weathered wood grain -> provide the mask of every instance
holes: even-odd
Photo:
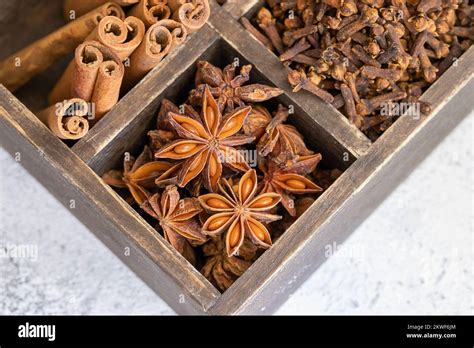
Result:
[[[277,309],[293,291],[307,279],[311,273],[325,261],[325,247],[334,243],[340,244],[380,203],[434,148],[473,108],[474,92],[474,46],[459,59],[457,67],[452,67],[422,96],[421,100],[431,103],[434,111],[429,115],[416,119],[409,117],[402,117],[391,126],[372,146],[365,156],[358,159],[283,235],[274,246],[261,256],[253,266],[228,289],[211,309],[211,314],[268,314]]]
[[[21,164],[47,188],[51,191],[62,204],[69,208],[71,200],[75,200],[75,208],[70,210],[83,223],[123,261],[133,270],[178,313],[201,314],[217,300],[220,294],[199,272],[180,255],[148,224],[63,143],[52,134],[36,117],[2,86],[0,86],[0,131],[2,145],[12,153],[20,152],[21,156]]]
[[[210,20],[210,25],[235,49],[254,65],[255,69],[259,71],[264,75],[274,84],[285,91],[291,99],[293,104],[299,105],[303,110],[315,120],[315,138],[325,138],[330,139],[329,149],[334,155],[339,156],[347,151],[352,157],[357,158],[365,153],[371,145],[370,140],[354,126],[339,111],[305,91],[294,93],[287,80],[287,73],[278,58],[253,37],[223,9],[216,4],[212,9],[213,15]]]
[[[223,6],[222,5],[223,9],[227,11],[234,19],[238,19],[246,14],[253,9],[262,6],[265,0],[227,0]]]

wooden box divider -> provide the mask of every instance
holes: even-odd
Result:
[[[0,141],[11,154],[20,153],[22,165],[26,168],[68,208],[73,199],[76,207],[70,211],[172,307],[179,314],[271,314],[316,269],[326,260],[324,249],[326,245],[342,242],[410,172],[415,166],[472,108],[474,97],[474,47],[470,49],[425,92],[421,100],[431,103],[433,110],[430,115],[416,119],[403,115],[373,144],[338,111],[307,92],[293,93],[286,79],[286,72],[277,57],[249,34],[236,20],[242,16],[250,16],[264,4],[262,0],[229,0],[221,7],[213,2],[211,19],[185,45],[163,61],[136,86],[82,139],[70,148],[55,136],[14,96],[0,84]],[[125,151],[135,154],[143,144],[146,132],[154,126],[159,105],[163,97],[179,103],[188,91],[194,77],[196,60],[205,59],[221,67],[232,62],[237,57],[241,65],[248,63],[253,65],[251,81],[271,84],[283,89],[285,94],[265,104],[274,108],[278,103],[295,106],[295,114],[288,120],[297,126],[313,149],[323,153],[323,165],[334,166],[345,171],[287,231],[222,295],[190,264],[143,218],[99,177],[106,171],[120,166]]]
[[[246,16],[255,11],[255,9],[260,8],[264,4],[265,0],[227,0],[221,7],[230,14],[236,20],[243,16]]]

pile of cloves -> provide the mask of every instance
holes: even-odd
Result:
[[[431,106],[418,100],[422,93],[474,42],[474,6],[466,0],[266,0],[266,6],[262,7],[253,19],[242,18],[241,21],[245,28],[267,47],[276,53],[289,70],[288,79],[295,92],[304,89],[312,93],[341,111],[356,127],[360,129],[372,140],[377,139],[398,117],[409,109],[412,115],[419,117],[419,113],[428,114]]]

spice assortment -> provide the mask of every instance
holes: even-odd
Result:
[[[136,84],[165,57],[186,40],[187,35],[203,26],[211,15],[208,0],[119,0],[109,2],[101,0],[86,1],[66,0],[64,4],[64,14],[67,24],[0,62],[0,82],[13,92],[25,84],[34,76],[44,71],[67,54],[74,52],[74,57],[48,95],[48,108],[37,113],[38,117],[61,139],[70,140],[78,140],[116,104],[119,99]]]
[[[311,93],[277,95],[282,91],[253,83],[270,80],[278,87],[286,90],[285,71],[276,60],[266,64],[271,53],[249,35],[234,18],[239,14],[252,18],[264,1],[227,1],[223,8],[214,5],[210,23],[163,65],[163,69],[142,80],[126,98],[131,102],[118,104],[94,134],[66,147],[31,113],[44,107],[47,94],[68,61],[64,59],[35,77],[14,95],[0,85],[0,139],[4,147],[27,169],[68,207],[72,197],[77,208],[70,210],[179,314],[270,314],[327,258],[326,245],[340,245],[351,232],[428,152],[461,120],[473,99],[474,47],[463,53],[466,31],[454,39],[448,56],[463,55],[454,61],[446,58],[434,59],[430,44],[423,45],[432,64],[439,69],[437,82],[424,92],[423,99],[433,111],[419,120],[401,117],[382,140],[372,144],[358,129],[340,117],[326,118],[336,111],[331,104],[319,102]],[[61,25],[61,1],[21,1],[0,5],[6,24],[0,38],[4,53],[15,51]],[[87,41],[94,28],[99,31],[95,15],[84,21],[66,11],[67,29],[50,42],[44,40],[33,55],[20,56],[22,64],[6,76],[11,80],[24,81],[43,68],[44,60],[58,59]],[[220,158],[228,152],[206,140],[207,133],[217,135],[202,122],[202,111],[207,89],[214,100],[206,100],[208,107],[217,104],[220,114],[209,108],[206,122],[214,124],[216,118],[224,125],[229,114],[251,107],[236,134],[225,133],[232,156]],[[67,127],[79,137],[82,129],[93,124],[87,117],[94,103],[73,98],[56,111],[67,120]],[[202,170],[191,166],[182,171],[187,158],[154,157],[160,150],[178,140],[186,146],[172,149],[199,158],[198,152],[212,153],[219,163],[204,163]],[[111,64],[117,63],[99,44],[111,50],[119,57],[137,43],[131,36],[109,47],[107,36],[99,33],[94,39],[98,44],[84,49],[87,57],[92,50]],[[108,16],[120,20],[103,26],[114,33],[121,23],[128,23],[131,8],[141,2],[134,0],[117,1],[108,4],[101,18]],[[455,27],[467,27],[471,15],[465,3],[451,1],[457,17]],[[244,223],[244,229],[251,227],[253,238],[245,235],[241,244],[242,224],[236,208],[240,204],[251,208],[246,215],[253,224]],[[60,133],[64,131],[64,123],[51,112],[36,113]],[[225,68],[224,62],[239,63],[235,58],[254,64],[253,71],[247,66]],[[340,104],[347,89],[326,89]],[[255,171],[257,184],[255,194],[242,204],[241,200],[254,186],[251,171]],[[255,18],[250,20],[270,48],[271,43]],[[311,90],[312,73],[305,71],[307,77],[299,86]],[[357,39],[361,33],[373,38],[370,25],[349,37]],[[284,33],[278,14],[272,14],[279,35]],[[169,117],[171,113],[181,116],[172,119],[186,131],[176,129]],[[84,24],[74,28],[81,39],[75,39],[68,25]],[[253,201],[265,194],[260,212]],[[198,174],[183,187],[178,184],[189,175]],[[201,132],[188,119],[197,120],[206,132]],[[234,163],[242,169],[232,168],[234,152],[242,156]],[[106,3],[99,0],[83,14]],[[294,71],[298,63],[288,60],[286,64]],[[124,199],[105,186],[110,183]],[[405,1],[412,13],[415,1]],[[219,174],[216,192],[210,189]],[[269,208],[278,194],[280,202]],[[321,82],[338,84],[327,77]],[[337,17],[333,9],[324,13]],[[199,60],[210,60],[217,68]],[[129,68],[126,59],[123,63],[125,71]],[[246,278],[234,283],[244,273]],[[233,115],[237,125],[240,116]],[[195,79],[196,61],[199,68]],[[77,4],[95,3],[89,0]],[[405,46],[405,36],[399,40]]]
[[[375,140],[401,115],[406,112],[416,117],[430,112],[430,106],[418,100],[424,91],[464,52],[469,48],[474,39],[474,6],[467,0],[269,0],[251,20],[243,17],[241,23],[258,41],[277,54],[288,71],[288,81],[296,92],[303,88],[338,109],[358,128],[362,130],[371,140]]]
[[[283,93],[280,89],[262,84],[249,83],[252,65],[244,65],[240,69],[233,64],[220,68],[206,61],[198,61],[194,88],[190,88],[186,102],[179,107],[166,98],[162,102],[157,116],[156,129],[148,131],[147,144],[137,159],[126,154],[122,170],[111,170],[102,175],[105,182],[118,189],[126,200],[154,219],[157,228],[177,251],[199,268],[206,277],[221,290],[225,289],[255,261],[262,251],[271,247],[273,240],[283,232],[273,223],[284,218],[287,228],[310,204],[302,205],[299,201],[310,198],[311,204],[323,189],[314,180],[320,173],[316,168],[323,156],[307,148],[302,135],[287,119],[291,117],[288,108],[280,104],[273,114],[262,103]]]

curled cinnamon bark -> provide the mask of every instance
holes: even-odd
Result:
[[[161,20],[170,18],[171,15],[171,11],[169,7],[166,3],[166,1],[160,0],[141,0],[138,4],[134,5],[129,12],[129,15],[134,16],[142,20],[147,28]]]
[[[94,9],[104,4],[108,0],[64,0],[63,8],[63,12],[65,20],[68,21],[73,20]],[[111,0],[109,1],[121,6],[127,6],[132,5],[138,2],[140,0]],[[114,15],[116,14],[110,13],[106,15]],[[118,17],[124,18],[124,16],[120,16],[116,15]]]
[[[88,132],[89,124],[86,117],[91,113],[87,102],[79,98],[73,98],[51,106],[37,113],[37,117],[57,136],[62,139],[69,140],[76,140],[81,138]]]
[[[111,60],[104,62],[99,66],[91,101],[95,106],[95,116],[93,119],[93,123],[95,123],[103,117],[117,102],[119,98],[121,84],[124,73],[123,64]]]
[[[66,83],[65,87],[60,89],[68,96],[70,95],[76,97],[82,98],[87,101],[90,101],[92,96],[99,68],[104,61],[104,57],[99,47],[95,47],[94,45],[82,44],[76,49],[75,56],[69,71],[67,70],[53,90],[51,96],[55,91],[56,87]],[[61,100],[63,98],[56,98],[57,100]],[[52,98],[49,102],[53,102]]]
[[[186,28],[189,34],[190,33],[202,27],[206,23],[209,18],[210,14],[210,6],[208,0],[169,0],[169,6],[173,12],[172,19],[182,23]]]
[[[50,104],[71,97],[78,97],[82,99],[96,103],[96,111],[94,123],[118,101],[119,94],[124,72],[124,67],[119,57],[110,49],[96,41],[87,41],[77,47],[73,62],[69,65],[52,91],[49,97]]]
[[[157,24],[166,28],[170,31],[172,38],[172,46],[170,50],[177,46],[183,44],[187,37],[187,29],[182,23],[169,19],[158,21]]]
[[[124,11],[116,4],[108,2],[79,18],[69,23],[50,34],[35,42],[10,56],[0,63],[0,82],[13,92],[26,83],[35,75],[45,70],[60,58],[73,51],[90,33],[97,25],[101,18],[111,14],[115,14],[120,17],[124,18]]]
[[[126,68],[123,84],[123,90],[128,90],[159,63],[169,52],[173,45],[173,37],[168,29],[157,22],[148,29],[139,47],[134,51],[130,57],[130,66]]]
[[[87,40],[96,40],[114,51],[122,61],[129,57],[141,42],[145,33],[145,27],[142,21],[136,17],[130,16],[123,20],[113,16],[105,16],[87,38]]]

